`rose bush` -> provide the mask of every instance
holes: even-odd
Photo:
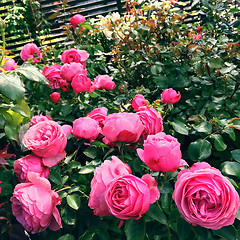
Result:
[[[3,239],[23,238],[60,240],[71,239],[126,239],[130,240],[157,239],[212,239],[217,240],[224,239],[235,240],[239,238],[239,216],[236,212],[238,207],[239,157],[240,117],[239,64],[238,22],[233,22],[235,9],[228,1],[204,1],[204,7],[197,1],[191,6],[202,15],[199,23],[184,22],[188,14],[184,9],[184,3],[173,1],[139,1],[126,1],[126,13],[114,13],[94,19],[87,19],[73,27],[70,22],[63,26],[66,37],[67,48],[56,49],[44,43],[41,47],[42,61],[35,64],[25,63],[10,71],[4,71],[4,59],[0,64],[0,97],[0,178],[1,182],[0,207],[0,232]],[[61,95],[61,100],[55,103],[49,96],[55,91]],[[49,157],[35,156],[29,163],[25,161],[33,154],[48,153]],[[48,180],[42,180],[41,168],[48,174]],[[18,184],[18,171],[21,179],[25,176],[27,182]],[[36,171],[34,184],[29,176]],[[196,11],[190,14],[191,19],[195,19]],[[202,35],[198,40],[194,39],[195,34]],[[59,216],[55,212],[57,203],[59,208]],[[23,189],[20,194],[18,187],[14,190],[16,185]],[[14,165],[18,166],[14,175]],[[10,199],[14,199],[13,209]],[[56,230],[51,224],[56,222]],[[166,98],[161,101],[161,94]],[[24,213],[20,218],[19,211]],[[2,59],[8,54],[7,50]]]

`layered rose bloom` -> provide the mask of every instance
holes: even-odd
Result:
[[[46,115],[47,116],[40,115],[36,115],[32,117],[30,123],[29,122],[29,127],[30,127],[37,124],[38,123],[43,121],[47,121],[52,120],[50,117]]]
[[[107,188],[110,184],[113,179],[119,176],[125,175],[127,174],[131,174],[131,170],[129,166],[128,165],[123,163],[120,159],[114,156],[112,156],[112,160],[105,160],[101,165],[101,166],[96,168],[94,172],[94,176],[91,182],[91,189],[89,201],[88,206],[93,209],[94,209],[94,214],[100,217],[106,216],[110,216],[111,214],[108,209],[107,204],[105,200],[105,193]]]
[[[29,43],[25,45],[24,46],[21,51],[20,54],[21,59],[24,61],[28,61],[29,58],[33,60],[34,63],[40,62],[42,55],[39,49],[36,44],[32,43]]]
[[[187,165],[185,161],[181,159],[182,156],[180,148],[180,144],[177,139],[173,137],[162,132],[161,132],[154,135],[149,135],[145,141],[144,142],[144,149],[137,149],[137,152],[141,160],[150,168],[154,171],[171,172],[172,172],[178,169],[179,167]]]
[[[138,112],[135,114],[139,115],[140,118],[145,128],[142,134],[143,139],[146,139],[148,135],[153,135],[159,132],[162,132],[163,130],[163,126],[162,115],[155,110],[154,108],[145,106],[143,106],[138,108]]]
[[[17,184],[14,190],[13,195],[11,198],[12,206],[12,211],[18,222],[28,231],[32,233],[36,233],[44,231],[46,228],[50,228],[51,230],[56,231],[62,228],[60,215],[58,210],[56,206],[60,204],[61,200],[56,192],[51,190],[51,186],[48,180],[34,173],[29,173],[28,178],[30,182]]]
[[[132,218],[135,220],[139,219],[142,215],[148,211],[151,201],[151,199],[155,201],[159,198],[160,194],[157,188],[155,192],[150,192],[149,188],[145,181],[137,177],[130,174],[128,174],[116,178],[112,180],[106,191],[105,195],[105,199],[110,213],[116,217],[125,220]],[[151,198],[151,193],[154,194]]]
[[[162,92],[161,97],[161,102],[164,103],[175,103],[179,101],[181,97],[181,96],[180,92],[177,93],[176,91],[171,88],[167,89],[166,89]]]
[[[61,73],[61,77],[68,82],[71,82],[73,78],[76,74],[82,74],[87,76],[87,70],[84,69],[83,65],[79,63],[71,62],[70,64],[66,63],[62,66]]]
[[[67,50],[66,50],[62,53],[61,57],[61,61],[64,63],[69,63],[73,62],[80,63],[84,66],[82,67],[86,67],[86,60],[88,59],[89,55],[86,50],[72,49],[74,48]]]
[[[107,75],[100,75],[95,78],[93,84],[92,82],[92,87],[90,89],[91,92],[97,89],[101,89],[100,90],[104,89],[108,91],[113,90],[116,86],[116,85],[111,78]]]
[[[48,178],[49,172],[49,171],[48,167],[44,166],[42,163],[42,159],[39,157],[32,155],[28,155],[19,159],[14,162],[14,170],[15,174],[19,181],[20,182],[25,182],[29,181],[28,177],[28,173],[31,172],[38,173],[41,177]]]
[[[79,118],[73,121],[73,128],[72,132],[74,137],[78,139],[78,138],[82,138],[87,139],[91,142],[95,140],[98,136],[100,132],[100,128],[98,123],[99,122],[89,117],[82,117],[84,118]]]
[[[147,106],[147,102],[143,95],[139,94],[138,94],[133,98],[132,103],[132,107],[136,110],[134,111],[138,111],[139,107],[146,106]]]
[[[71,25],[73,28],[74,30],[76,28],[79,23],[84,23],[82,22],[86,21],[86,18],[80,14],[77,14],[73,16],[70,20]]]
[[[108,115],[103,123],[102,133],[109,141],[114,142],[118,141],[123,142],[137,142],[142,133],[144,129],[144,126],[141,121],[139,116],[133,113],[128,113],[124,112],[122,113],[115,113]]]
[[[29,129],[26,133],[23,138],[23,142],[24,146],[30,150],[36,155],[42,158],[44,165],[50,167],[56,165],[61,160],[65,157],[66,153],[64,150],[67,143],[67,139],[66,135],[63,131],[62,127],[56,122],[52,121],[42,121],[31,127]]]
[[[90,78],[86,77],[88,76],[84,74],[76,74],[72,79],[71,85],[73,89],[76,93],[79,93],[85,91],[90,91],[91,83],[91,82]]]
[[[54,65],[54,64],[52,65],[43,67],[44,71],[42,73],[48,80],[50,83],[52,89],[55,89],[60,88],[66,85],[66,81],[62,79],[61,74],[61,70],[62,66],[60,65]]]
[[[100,127],[104,126],[103,125],[103,122],[105,119],[107,115],[108,109],[104,107],[100,108],[96,108],[89,113],[88,112],[87,117],[89,117],[97,121],[98,121]]]
[[[157,187],[157,183],[153,177],[148,174],[144,175],[141,179],[132,175],[131,170],[128,165],[124,163],[119,159],[113,155],[112,161],[106,160],[102,163],[100,167],[97,167],[94,173],[94,177],[91,183],[91,190],[89,202],[88,204],[90,208],[94,209],[94,214],[101,217],[114,215],[114,216],[124,220],[131,218],[138,219],[149,209],[149,205],[159,199],[160,195],[159,191]]]
[[[199,225],[206,228],[214,229],[218,229],[225,226],[233,224],[239,207],[239,195],[233,186],[227,178],[223,176],[219,170],[212,167],[207,162],[198,162],[193,165],[190,170],[186,169],[182,170],[178,175],[173,194],[173,198],[181,214],[185,220],[195,226]]]

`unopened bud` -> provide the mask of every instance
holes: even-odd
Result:
[[[5,28],[5,24],[4,20],[0,17],[0,30],[4,30]]]

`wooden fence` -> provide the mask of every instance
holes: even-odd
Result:
[[[110,12],[121,12],[125,3],[120,0],[70,0],[66,1],[58,0],[38,0],[41,10],[44,15],[45,19],[50,23],[50,32],[46,35],[46,39],[54,43],[62,43],[66,39],[66,35],[64,35],[62,26],[66,23],[70,24],[70,19],[74,14],[79,13],[87,18],[92,17],[99,15],[106,15]],[[27,43],[32,42],[38,42],[29,34],[20,34],[17,30],[13,33],[6,33],[7,50],[13,52],[18,59],[21,48]],[[1,0],[0,7],[0,17],[5,18],[12,7],[22,3],[20,0],[11,1],[9,0]],[[37,29],[41,23],[41,19],[37,19],[37,17],[34,17],[35,25]],[[67,3],[63,11],[63,4],[65,1]],[[34,15],[34,10],[32,13],[28,13]],[[1,45],[1,37],[0,39],[0,47]],[[29,1],[33,3],[33,0]]]

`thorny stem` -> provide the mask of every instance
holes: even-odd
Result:
[[[205,140],[209,137],[217,133],[218,133],[223,130],[234,126],[227,126],[225,127],[224,127],[206,136],[203,140]]]
[[[67,186],[67,187],[60,189],[56,191],[58,193],[67,189],[70,189],[71,187],[72,186]],[[89,199],[89,196],[84,193],[83,191],[79,190],[78,190],[82,195],[88,199]]]
[[[1,29],[1,33],[3,45],[2,48],[2,55],[0,61],[0,67],[4,58],[5,52],[6,43],[5,36],[5,27],[3,26],[0,27]],[[3,21],[1,18],[0,21],[2,21],[3,23]]]
[[[231,99],[233,99],[234,94],[236,93],[240,85],[240,82],[236,82],[234,90],[232,94],[230,94],[232,95],[228,97]]]

